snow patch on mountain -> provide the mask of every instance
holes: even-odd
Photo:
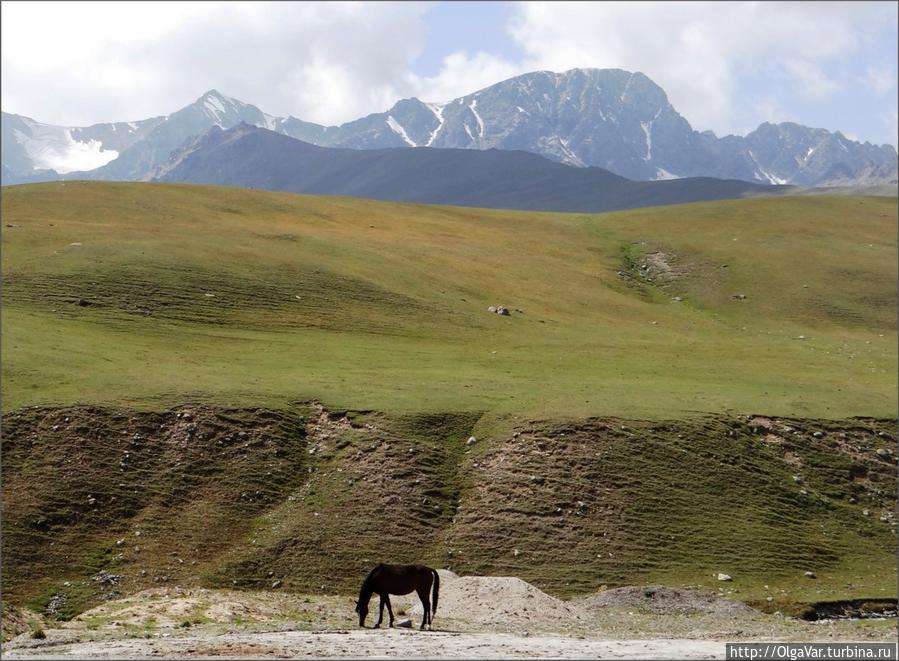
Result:
[[[553,136],[558,139],[559,143],[566,158],[566,162],[579,167],[584,167],[585,165],[582,159],[573,152],[569,146],[569,140],[557,136]]]
[[[269,130],[275,130],[277,125],[278,118],[272,116],[267,114],[268,113],[263,113],[263,120],[264,122],[263,127]]]
[[[33,170],[51,169],[61,174],[75,171],[90,170],[106,164],[118,157],[118,151],[109,149],[104,150],[101,142],[97,140],[79,141],[72,137],[70,128],[52,126],[24,120],[30,131],[30,135],[16,129],[13,133],[15,140],[21,145],[32,162]]]
[[[443,127],[445,121],[443,115],[443,111],[446,104],[426,103],[426,107],[433,113],[438,121],[438,126],[432,131],[426,144],[426,146],[430,146]]]
[[[656,180],[667,180],[680,179],[681,177],[666,170],[666,169],[657,166],[656,171]]]
[[[640,122],[641,126],[645,135],[646,145],[646,154],[643,158],[644,161],[649,161],[652,157],[652,121],[648,122]]]
[[[407,144],[413,147],[418,146],[414,141],[410,139],[405,130],[395,119],[392,115],[388,115],[386,122],[391,129],[393,131],[399,135]]]
[[[221,99],[214,95],[208,94],[204,102],[204,108],[206,109],[206,113],[213,121],[217,126],[224,128],[222,121],[226,111]]]
[[[479,137],[483,138],[485,130],[484,123],[481,117],[476,110],[477,99],[472,99],[469,108],[473,114],[478,124],[479,130]]]
[[[755,174],[756,179],[760,181],[766,181],[773,185],[782,185],[787,183],[787,180],[776,176],[765,170],[759,163],[752,151],[753,150],[748,150],[748,154],[757,168]]]

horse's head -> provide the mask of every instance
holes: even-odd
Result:
[[[359,616],[359,626],[364,628],[364,622],[368,613],[368,603],[361,600],[356,602],[355,610]]]

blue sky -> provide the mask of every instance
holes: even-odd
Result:
[[[897,2],[592,2],[582,3],[512,2],[289,2],[273,3],[205,2],[52,3],[4,2],[2,13],[2,109],[46,122],[67,125],[134,119],[173,112],[212,87],[270,112],[333,125],[388,108],[401,98],[415,96],[428,101],[445,101],[521,73],[539,69],[560,71],[576,67],[617,68],[642,71],[666,91],[673,105],[697,130],[744,134],[765,121],[789,121],[841,131],[852,139],[897,144]]]

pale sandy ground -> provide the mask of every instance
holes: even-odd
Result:
[[[725,641],[757,641],[832,642],[840,640],[895,641],[895,622],[844,622],[812,624],[762,614],[714,596],[681,595],[642,603],[644,589],[601,594],[601,598],[561,601],[514,577],[459,577],[442,571],[441,594],[433,631],[417,631],[421,615],[417,599],[394,597],[393,604],[397,619],[412,617],[416,629],[386,629],[375,630],[358,628],[351,597],[170,588],[149,590],[94,608],[70,622],[46,631],[43,641],[24,633],[3,646],[3,658],[128,659],[157,658],[488,658],[705,659],[725,658]],[[378,601],[373,598],[367,625],[376,622]]]
[[[148,641],[135,639],[75,643],[10,649],[3,658],[85,659],[90,658],[128,659],[149,658],[341,658],[466,659],[479,658],[502,659],[529,658],[664,659],[724,659],[724,644],[716,641],[670,640],[591,640],[557,636],[525,636],[508,634],[394,630],[359,630],[323,632],[302,632],[296,631],[248,634],[227,634],[215,637],[189,636]]]

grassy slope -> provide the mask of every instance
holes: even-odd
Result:
[[[124,574],[124,592],[166,580],[264,588],[272,571],[291,589],[348,589],[374,558],[422,559],[465,572],[514,573],[563,595],[590,590],[600,583],[659,582],[716,587],[715,571],[734,573],[739,597],[774,602],[895,594],[895,536],[880,516],[894,488],[894,465],[874,452],[890,445],[890,423],[802,421],[802,437],[779,430],[765,442],[737,414],[749,412],[838,420],[852,415],[896,418],[896,205],[874,198],[746,200],[587,216],[442,208],[200,187],[66,182],[3,189],[3,232],[3,407],[9,412],[4,447],[4,589],[40,609],[55,594],[67,595],[69,615],[110,592],[91,578],[101,569]],[[268,406],[279,413],[205,413],[194,437],[166,407],[192,400],[220,406]],[[383,411],[359,418],[370,428],[316,422],[316,411],[289,403],[313,398],[334,407]],[[677,276],[641,277],[646,254],[663,251]],[[21,407],[80,403],[142,409],[38,411]],[[504,319],[485,311],[496,302],[525,311]],[[462,444],[470,432],[482,440],[471,449]],[[807,567],[818,572],[817,583],[801,577]],[[612,414],[651,422],[614,421]]]
[[[533,416],[619,415],[658,418],[690,412],[733,410],[836,418],[859,414],[896,415],[896,204],[884,198],[805,198],[732,201],[597,215],[538,214],[381,203],[207,187],[66,182],[7,188],[2,195],[3,231],[4,312],[3,407],[8,410],[31,404],[114,403],[153,409],[191,399],[226,405],[283,405],[288,401],[318,397],[332,406],[401,411],[486,411]],[[681,276],[666,286],[629,285],[615,272],[658,249],[668,253]],[[507,319],[485,312],[494,303],[524,310]]]

